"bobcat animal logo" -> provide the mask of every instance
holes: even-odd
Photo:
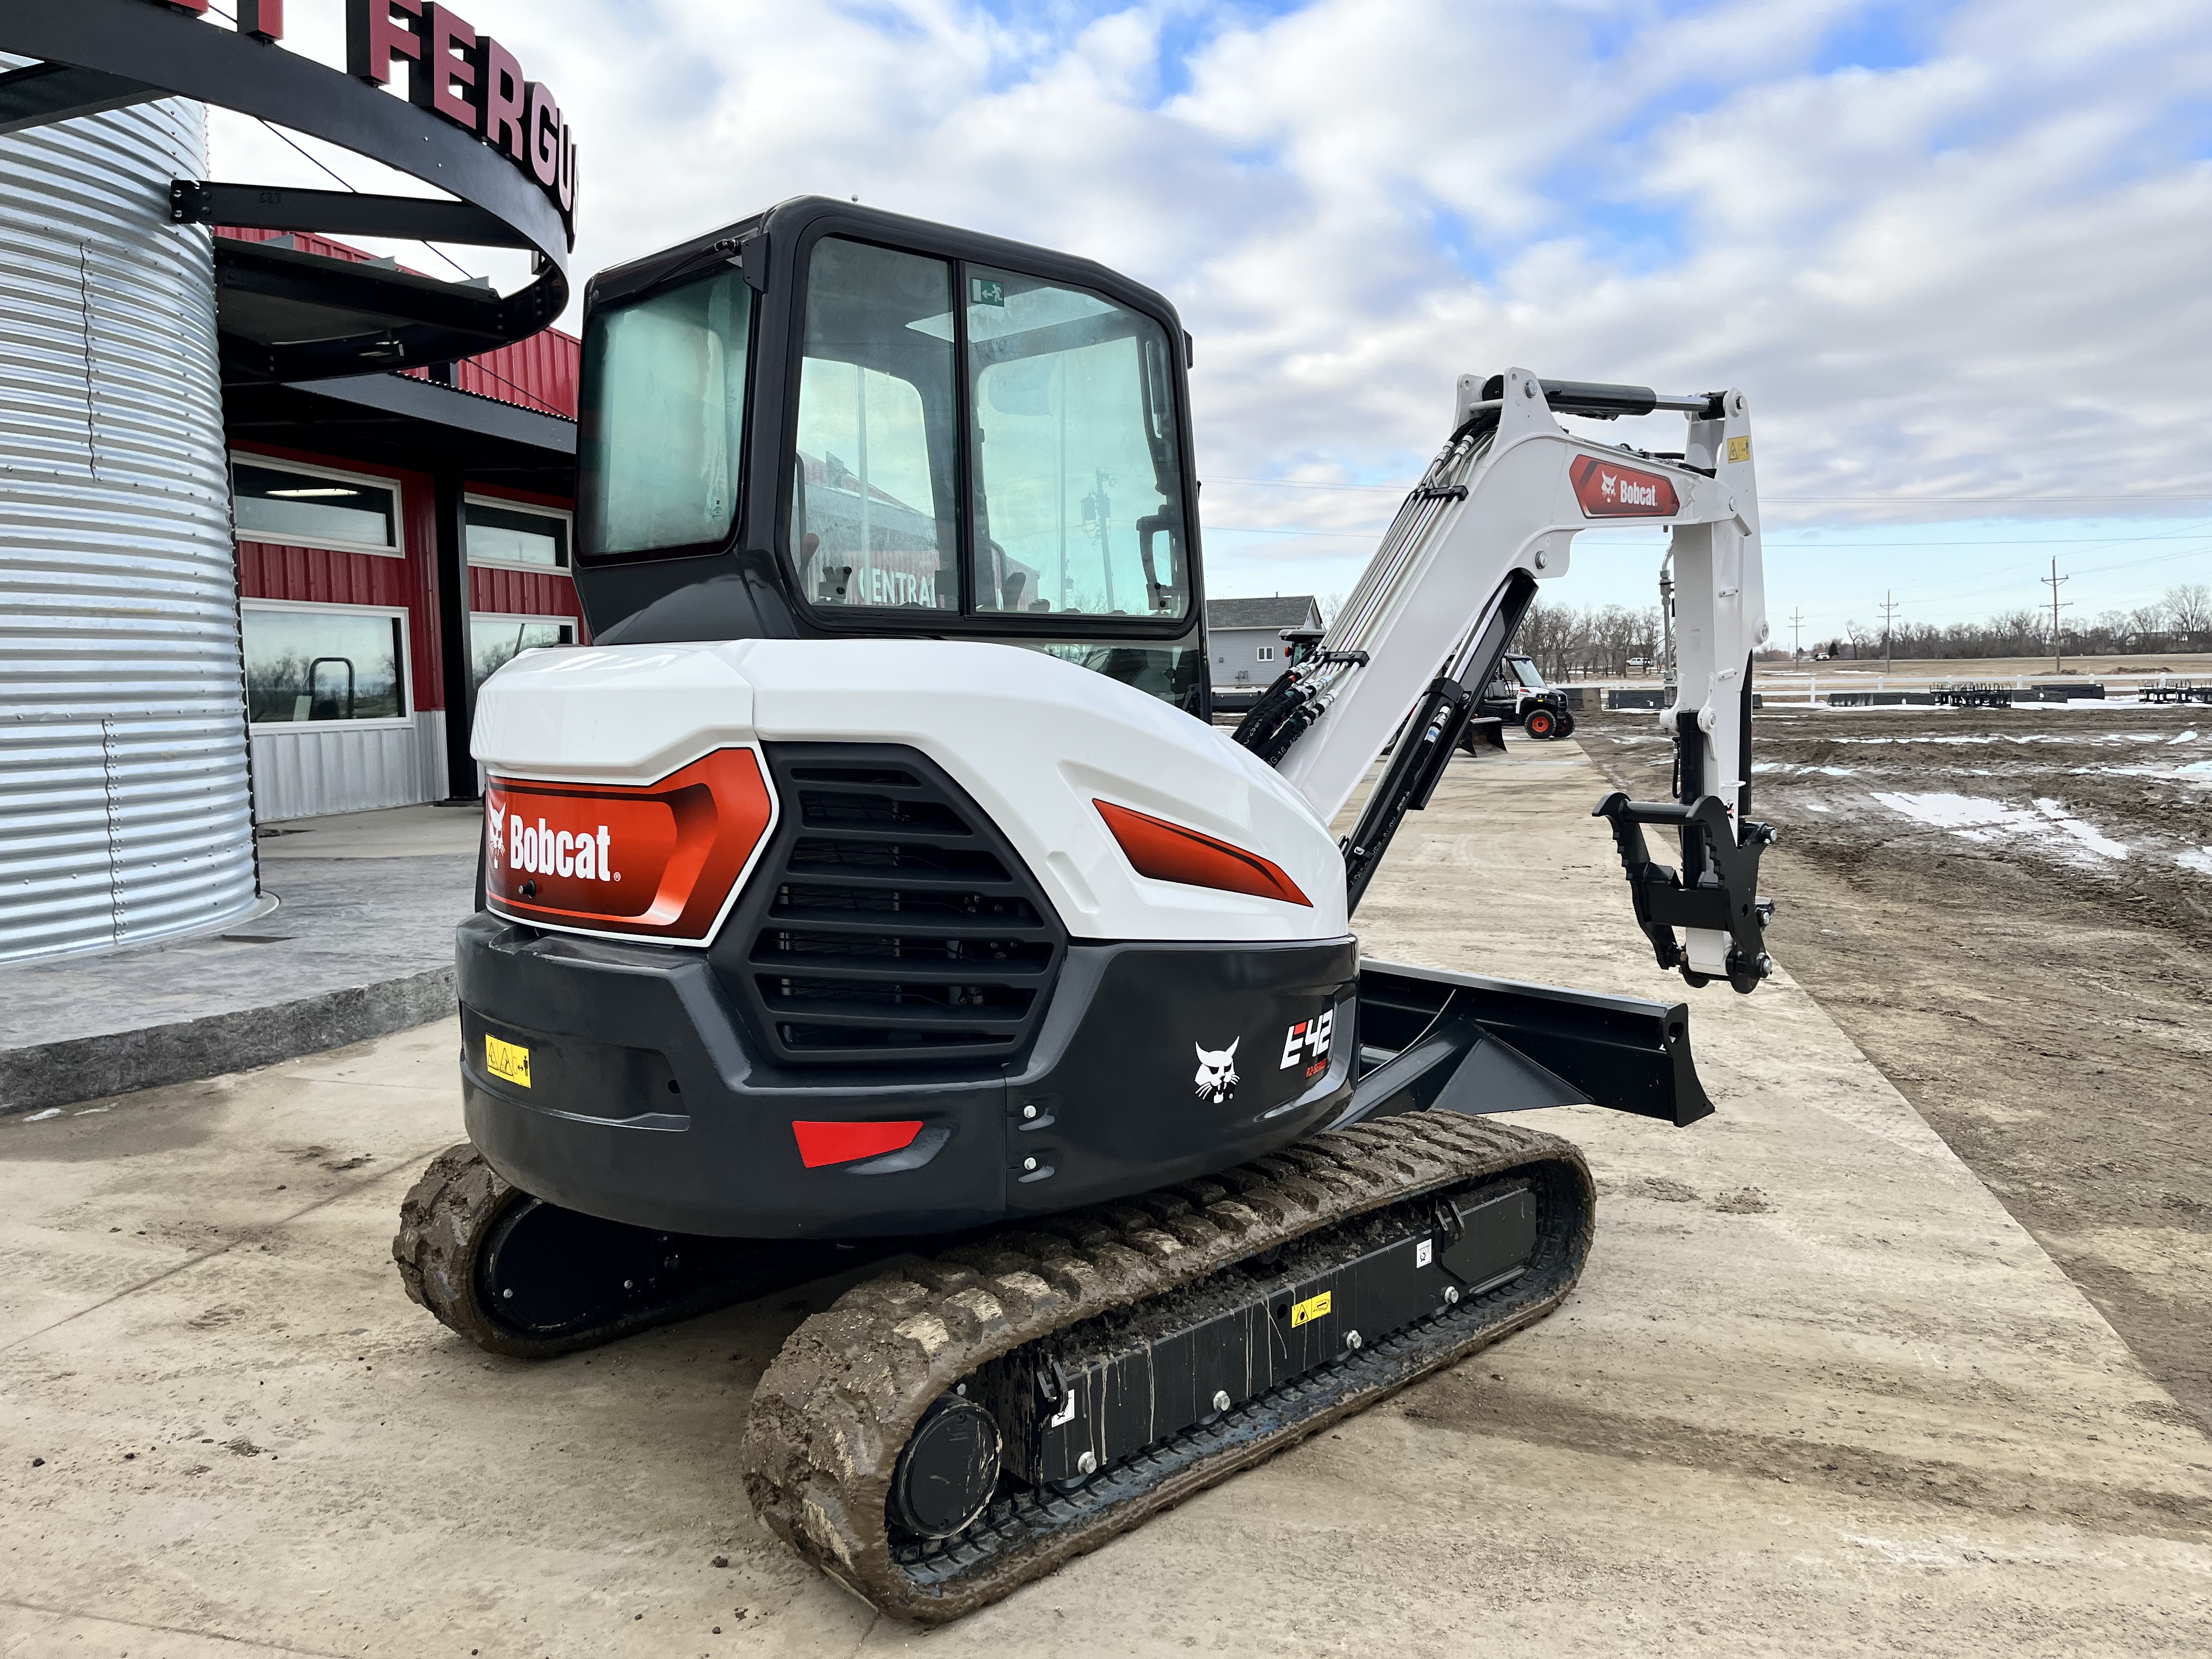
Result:
[[[504,812],[493,812],[488,815],[488,849],[489,863],[496,868],[504,865],[503,829]]]
[[[1240,1079],[1235,1066],[1235,1056],[1241,1040],[1240,1036],[1223,1050],[1209,1051],[1200,1045],[1194,1044],[1198,1063],[1195,1081],[1197,1095],[1217,1105],[1224,1103]]]

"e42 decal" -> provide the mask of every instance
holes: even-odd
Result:
[[[1304,1076],[1311,1079],[1327,1071],[1333,1032],[1334,1007],[1324,1008],[1316,1017],[1292,1024],[1286,1030],[1279,1069],[1304,1066]]]

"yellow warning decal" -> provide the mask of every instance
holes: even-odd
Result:
[[[1727,460],[1731,463],[1739,463],[1748,459],[1751,453],[1751,441],[1748,436],[1739,436],[1729,439],[1727,445]]]
[[[1328,1315],[1332,1306],[1332,1292],[1325,1291],[1293,1304],[1291,1316],[1291,1323],[1294,1328]]]
[[[530,1052],[526,1046],[511,1043],[488,1033],[484,1036],[484,1057],[486,1067],[493,1075],[526,1088],[531,1087]]]

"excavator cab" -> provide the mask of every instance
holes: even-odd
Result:
[[[1202,599],[1187,392],[1188,337],[1165,298],[1087,260],[811,197],[599,277],[586,289],[576,577],[588,620],[599,643],[867,635],[995,640],[1065,658],[1206,717]]]

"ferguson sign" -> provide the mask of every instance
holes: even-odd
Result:
[[[480,33],[450,7],[430,0],[347,0],[347,72],[380,87],[391,85],[397,65],[405,63],[410,101],[471,132],[532,179],[555,204],[572,239],[578,155],[572,133],[550,88],[528,79],[516,56],[491,35]],[[284,0],[240,0],[235,9],[238,30],[269,41],[281,40],[284,31]],[[154,0],[172,9],[205,13],[210,0]]]

